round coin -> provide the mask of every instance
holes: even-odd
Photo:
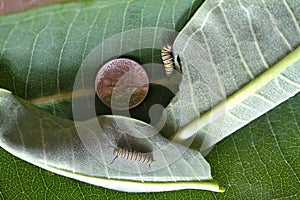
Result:
[[[95,89],[98,96],[103,103],[113,109],[118,110],[125,110],[133,108],[139,105],[145,98],[148,92],[149,88],[149,80],[148,76],[146,72],[140,64],[133,60],[125,58],[121,58],[112,60],[104,64],[98,72],[96,77],[95,84]]]

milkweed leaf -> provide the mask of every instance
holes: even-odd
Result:
[[[125,117],[119,116],[102,116],[97,119],[93,119],[82,122],[74,122],[60,119],[42,111],[27,103],[21,100],[17,100],[10,92],[4,90],[0,90],[0,146],[12,154],[33,164],[58,174],[93,184],[117,190],[129,192],[143,192],[166,191],[182,189],[206,189],[216,191],[222,191],[219,187],[217,183],[206,181],[212,179],[209,165],[199,152],[185,148],[177,144],[171,142],[159,135],[157,130],[153,127],[140,121]],[[151,168],[142,163],[134,162],[135,160],[129,160],[118,159],[112,164],[110,164],[114,157],[112,146],[130,149],[140,152],[151,153],[155,161],[151,164]]]
[[[165,132],[166,136],[173,137],[178,143],[194,135],[198,135],[198,148],[205,154],[218,142],[250,122],[299,92],[300,88],[300,72],[299,68],[300,62],[300,34],[299,23],[294,19],[299,18],[299,12],[292,11],[291,6],[300,7],[299,3],[255,1],[248,2],[240,1],[206,1],[180,33],[174,43],[174,52],[176,56],[180,56],[183,70],[183,76],[178,95],[167,108],[169,114]]]

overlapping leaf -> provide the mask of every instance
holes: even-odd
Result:
[[[185,139],[197,133],[202,140],[201,151],[205,152],[220,140],[236,131],[256,118],[300,91],[300,48],[296,49],[300,43],[299,14],[297,10],[300,6],[299,2],[291,1],[287,2],[247,1],[206,1],[177,37],[174,44],[175,54],[180,57],[183,74],[179,94],[168,108],[169,117],[165,132],[169,134],[177,133],[176,137],[178,141]],[[202,114],[210,109],[206,114]]]
[[[300,163],[298,158],[300,150],[300,130],[299,125],[300,117],[299,106],[300,96],[299,94],[292,98],[238,131],[223,141],[216,145],[214,149],[208,154],[207,158],[212,167],[212,174],[220,180],[220,184],[226,185],[226,192],[221,194],[215,194],[210,192],[187,190],[176,192],[140,194],[128,194],[106,189],[70,179],[62,176],[55,175],[51,172],[35,167],[30,164],[18,159],[4,151],[1,151],[1,169],[2,175],[0,181],[0,195],[3,199],[20,197],[28,199],[37,198],[87,198],[93,199],[102,198],[113,199],[117,198],[136,199],[147,198],[166,199],[182,197],[189,199],[194,198],[203,199],[295,199],[299,198],[299,181]]]
[[[66,96],[71,89],[72,81],[72,72],[77,70],[82,60],[94,46],[98,44],[101,40],[121,31],[144,26],[156,26],[180,29],[185,22],[185,14],[194,9],[184,2],[147,2],[140,4],[136,2],[127,3],[126,1],[110,2],[88,2],[81,4],[58,5],[36,11],[32,11],[12,16],[1,17],[0,41],[1,51],[0,59],[1,75],[0,85],[25,98],[25,85],[28,85],[27,98],[34,98],[55,94],[59,91]],[[186,191],[163,194],[154,194],[155,198],[196,197],[200,199],[258,199],[265,198],[269,199],[292,198],[299,198],[299,168],[300,164],[297,158],[299,150],[299,132],[298,120],[299,100],[298,96],[246,127],[217,146],[208,156],[209,160],[213,167],[213,173],[228,189],[225,194],[215,196],[211,193]],[[199,25],[206,24],[201,33],[208,42],[203,46],[219,50],[215,53],[207,52],[216,61],[225,63],[222,75],[232,77],[232,85],[225,85],[226,95],[212,96],[214,100],[221,99],[235,91],[238,87],[250,81],[249,74],[234,73],[229,65],[228,59],[240,63],[240,54],[233,58],[224,56],[237,53],[235,41],[228,27],[235,25],[232,31],[245,38],[249,32],[249,21],[244,24],[236,23],[245,18],[245,11],[249,8],[256,8],[248,12],[250,19],[254,22],[253,30],[258,40],[263,39],[274,38],[274,34],[268,33],[275,30],[278,36],[277,27],[282,33],[279,40],[265,40],[263,56],[267,50],[267,62],[270,67],[298,45],[299,34],[291,29],[299,29],[298,20],[299,6],[295,5],[298,1],[266,2],[233,1],[219,2],[208,0],[198,13],[196,22],[200,19]],[[1,150],[1,160],[0,197],[5,198],[12,198],[23,197],[28,199],[33,198],[99,198],[140,198],[140,196],[119,193],[98,187],[94,187],[65,178],[40,170],[13,157]],[[46,106],[50,112],[66,117],[65,112],[70,113],[68,98],[62,98],[63,102],[56,100],[50,100]],[[253,47],[245,41],[243,58],[259,68],[260,57],[253,53]],[[171,135],[177,129],[177,125],[182,123],[171,120],[169,126]],[[238,18],[230,23],[221,23],[229,19],[222,14],[221,10],[226,11],[224,15]],[[210,101],[198,104],[207,103],[206,107],[201,112],[207,110],[215,104]],[[218,17],[207,25],[205,18],[214,16]],[[153,198],[152,193],[141,198]],[[134,10],[128,18],[123,15]],[[226,43],[226,39],[233,39],[233,43]],[[282,36],[288,38],[287,42],[282,40]],[[57,80],[64,83],[57,85]],[[190,33],[185,34],[191,34],[196,31],[192,29]],[[255,75],[261,72],[258,68]],[[298,73],[297,64],[294,69]],[[246,9],[240,9],[242,4]],[[201,92],[206,90],[201,87]],[[282,18],[287,21],[278,20]],[[271,23],[273,28],[269,29]],[[243,31],[246,26],[247,31]]]
[[[177,144],[171,143],[166,139],[158,135],[155,128],[139,121],[124,117],[116,116],[102,116],[97,119],[84,122],[78,122],[75,124],[71,121],[63,120],[43,112],[29,104],[16,99],[8,91],[0,90],[0,144],[2,148],[16,156],[31,163],[56,173],[97,185],[129,192],[164,191],[188,188],[201,188],[201,182],[196,183],[196,181],[211,180],[209,164],[204,159],[199,152],[187,149]],[[123,160],[119,158],[114,165],[110,164],[114,156],[113,151],[111,147],[133,149],[139,152],[144,152],[152,155],[155,160],[149,167],[141,162],[133,164],[130,160]],[[213,184],[203,183],[216,191],[218,191],[218,184]],[[175,183],[168,186],[164,186],[164,182],[179,182],[181,181],[187,181],[183,183]],[[153,182],[148,185],[144,182]],[[156,181],[160,183],[155,187]],[[135,183],[125,181],[136,181]]]

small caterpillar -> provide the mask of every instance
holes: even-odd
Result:
[[[136,161],[137,162],[148,164],[150,168],[151,163],[154,161],[152,156],[151,153],[143,153],[131,150],[126,149],[122,149],[114,147],[113,152],[113,153],[115,156],[111,163],[112,164],[115,160],[115,159],[119,157],[123,159]],[[111,145],[110,147],[112,147]]]
[[[161,51],[161,54],[164,65],[166,75],[169,77],[174,73],[174,61],[172,50],[172,46],[171,46],[167,44],[166,44],[162,47]]]

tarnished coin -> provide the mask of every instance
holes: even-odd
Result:
[[[95,82],[95,86],[96,92],[101,101],[106,105],[116,110],[124,110],[133,108],[140,104],[145,98],[148,92],[149,88],[149,80],[148,76],[146,72],[140,64],[130,59],[121,58],[112,60],[104,64],[98,72],[96,78]]]

